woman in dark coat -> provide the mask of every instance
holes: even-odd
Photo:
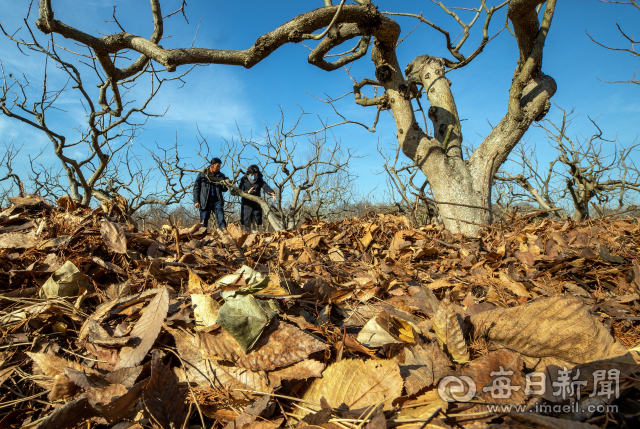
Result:
[[[262,197],[262,191],[271,196],[275,201],[275,192],[265,182],[257,165],[250,165],[246,175],[241,178],[238,186],[242,191],[258,197]],[[241,202],[241,223],[244,228],[249,229],[251,218],[253,216],[256,226],[261,226],[263,211],[259,203],[250,200],[242,197]]]

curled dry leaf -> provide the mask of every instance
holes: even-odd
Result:
[[[50,400],[56,400],[71,395],[75,392],[75,385],[65,374],[65,368],[71,368],[75,370],[83,372],[85,374],[99,374],[96,370],[66,359],[56,356],[44,353],[33,353],[27,352],[26,354],[32,359],[34,363],[42,372],[48,378],[44,379],[35,379],[38,384],[47,389],[51,389]]]
[[[454,360],[460,362],[464,362],[468,361],[470,357],[454,307],[449,298],[449,293],[441,302],[433,319],[433,328],[441,345],[447,350]]]
[[[410,323],[387,313],[388,312],[382,311],[375,317],[369,320],[357,336],[357,340],[364,345],[368,347],[381,347],[387,344],[414,342],[413,328]]]
[[[305,359],[311,354],[326,349],[326,345],[298,328],[283,322],[276,321],[268,327],[250,352],[245,354],[240,346],[228,332],[221,330],[214,334],[199,332],[196,337],[197,345],[206,357],[227,360],[242,368],[246,368],[256,371],[266,371],[290,365]]]
[[[126,254],[127,250],[127,244],[126,237],[122,228],[119,224],[116,224],[105,220],[101,223],[101,227],[100,231],[105,243],[111,251],[117,253],[122,254]]]
[[[132,339],[139,338],[138,344],[132,347],[123,347],[120,353],[120,359],[116,365],[116,369],[137,366],[144,358],[153,345],[162,327],[163,322],[167,315],[169,303],[169,293],[167,287],[161,289],[151,301],[138,321],[131,332],[130,336]]]
[[[304,395],[302,399],[308,402],[306,406],[315,411],[320,409],[321,397],[325,399],[330,406],[336,408],[342,404],[346,404],[351,409],[358,409],[373,405],[384,404],[385,411],[391,409],[393,400],[400,396],[403,386],[403,382],[397,362],[393,360],[359,360],[347,359],[331,364],[323,373],[323,377],[314,381]],[[298,409],[293,413],[299,420],[309,412]]]
[[[194,320],[197,330],[204,329],[215,324],[217,318],[220,305],[210,294],[200,294],[192,293],[191,296],[192,305],[194,313]]]
[[[259,300],[250,295],[237,294],[234,296],[225,296],[223,292],[222,296],[225,298],[225,302],[219,310],[216,322],[226,330],[235,340],[240,346],[242,351],[245,353],[254,346],[261,336],[264,330],[275,316],[278,312],[269,304],[273,301],[265,301]]]
[[[556,296],[548,298],[540,298],[526,305],[510,308],[487,311],[472,316],[471,321],[476,331],[476,335],[487,337],[491,349],[506,349],[521,353],[527,367],[539,371],[552,364],[561,367],[566,366],[571,368],[578,364],[599,360],[616,359],[622,362],[633,361],[627,350],[610,335],[608,331],[597,319],[582,302],[575,298],[567,296]]]

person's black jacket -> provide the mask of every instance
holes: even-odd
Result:
[[[262,174],[258,173],[258,178],[255,184],[251,184],[246,175],[241,178],[238,185],[239,189],[245,193],[249,193],[249,191],[253,186],[255,192],[251,193],[252,196],[262,197],[262,190],[266,194],[274,193],[273,189],[268,186],[263,179]],[[259,204],[245,198],[241,198],[241,205],[248,205],[257,208],[259,207]]]
[[[215,183],[208,178],[212,177],[217,180],[222,181],[227,178],[222,172],[212,173],[207,169],[199,173],[195,181],[193,193],[194,199],[194,203],[200,203],[200,209],[205,209],[208,199],[211,195],[211,186],[215,187],[215,192],[218,199],[224,203],[224,198],[222,194],[228,190],[228,188],[221,184]]]

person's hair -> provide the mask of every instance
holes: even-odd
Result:
[[[256,165],[250,165],[247,171],[248,174],[259,174],[260,172],[259,167]]]
[[[216,158],[211,159],[211,160],[210,164],[213,165],[218,164],[222,164],[222,162],[220,158],[214,157]]]

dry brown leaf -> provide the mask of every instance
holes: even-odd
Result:
[[[171,370],[161,363],[160,352],[156,350],[153,354],[151,362],[151,377],[146,387],[143,392],[143,402],[146,409],[152,417],[152,421],[156,422],[161,428],[183,428],[187,416],[188,408],[185,402],[186,398],[185,391],[178,389],[178,380]]]
[[[326,365],[318,360],[308,359],[284,368],[269,372],[269,379],[272,385],[279,385],[282,380],[289,380],[293,379],[300,380],[305,380],[309,378],[316,378],[321,377]]]
[[[516,296],[525,297],[531,297],[530,293],[527,290],[522,283],[513,280],[506,274],[500,271],[499,276],[501,281],[503,285],[513,292]]]
[[[93,369],[72,361],[56,356],[43,353],[37,353],[25,352],[34,362],[47,377],[54,377],[57,375],[65,375],[64,367],[68,367],[83,372],[86,374],[100,374],[95,370]]]
[[[126,237],[122,228],[119,224],[116,224],[105,220],[101,223],[101,227],[100,231],[105,243],[109,249],[113,252],[122,254],[126,254],[127,250],[127,246]]]
[[[471,322],[477,331],[476,335],[485,336],[489,341],[490,348],[494,350],[504,348],[521,353],[528,368],[540,371],[552,364],[562,367],[566,366],[571,368],[580,363],[617,358],[623,362],[633,362],[626,349],[611,336],[608,331],[597,319],[582,302],[575,298],[566,296],[556,296],[548,298],[540,298],[526,305],[510,308],[487,311],[471,316]]]
[[[56,410],[43,420],[38,426],[39,429],[64,429],[73,428],[80,423],[89,420],[90,418],[98,416],[98,412],[89,403],[89,398],[79,398],[79,399],[66,403],[64,406]]]
[[[18,233],[14,233],[10,234],[2,234],[2,237],[0,237],[0,249],[25,249],[33,247],[38,243],[39,239],[36,237],[31,235]]]
[[[413,330],[411,325],[406,321],[382,311],[375,317],[369,320],[357,336],[357,340],[364,345],[368,347],[382,347],[387,344],[410,342],[414,342]]]
[[[115,384],[102,389],[98,389],[87,392],[86,396],[90,399],[90,403],[100,414],[100,415],[110,423],[119,421],[126,417],[137,402],[141,398],[143,389],[147,384],[148,380],[144,380],[132,386],[128,391],[123,385]]]
[[[427,287],[431,290],[437,290],[443,288],[449,287],[453,287],[454,285],[445,279],[439,279],[429,284],[427,284]]]
[[[406,420],[426,419],[428,418],[439,409],[446,412],[449,404],[440,397],[436,388],[427,392],[419,396],[415,399],[404,403],[402,408],[398,414],[397,421]],[[407,424],[403,425],[403,427],[410,428],[418,428],[422,426],[423,422],[417,422],[414,426]]]
[[[436,343],[426,343],[426,344],[403,348],[399,366],[401,374],[405,381],[405,388],[408,395],[412,395],[424,388],[432,385],[453,372],[451,368],[452,363],[446,355]]]
[[[65,374],[59,374],[53,377],[53,383],[50,391],[48,397],[50,401],[56,401],[60,399],[73,396],[77,391],[78,389],[75,383],[70,380]]]
[[[191,270],[189,268],[189,278],[188,282],[187,291],[192,294],[203,294],[211,292],[213,287],[208,285],[203,279]]]
[[[179,354],[186,366],[179,377],[181,382],[195,382],[208,389],[212,386],[225,390],[234,389],[243,389],[269,393],[272,389],[269,385],[269,380],[263,372],[255,372],[247,369],[221,365],[214,361],[204,359],[201,353],[194,343],[194,338],[182,331],[169,328],[169,332],[174,336]],[[232,392],[233,397],[246,398],[246,394],[242,392]]]
[[[302,399],[316,405],[304,404],[315,411],[320,409],[321,398],[325,398],[326,402],[332,407],[337,407],[344,403],[351,409],[358,409],[373,405],[384,404],[384,410],[392,409],[392,402],[402,394],[403,383],[398,365],[395,360],[359,360],[348,359],[332,364],[324,371],[322,379],[316,379],[305,393]],[[298,409],[293,412],[300,419],[305,416],[308,412]]]
[[[131,339],[140,338],[139,343],[133,347],[123,347],[120,353],[120,359],[116,365],[116,369],[131,367],[138,365],[143,360],[147,353],[153,345],[162,327],[163,322],[167,315],[169,303],[169,294],[168,290],[165,286],[151,301],[145,310],[142,316],[137,322],[130,334]]]
[[[454,305],[451,303],[448,292],[447,295],[441,302],[433,319],[433,328],[442,347],[446,346],[446,349],[455,361],[462,362],[469,361],[469,354],[455,310]]]
[[[504,350],[499,350],[480,357],[474,360],[460,371],[461,375],[471,378],[475,383],[477,389],[476,393],[477,401],[492,404],[524,404],[527,397],[524,391],[526,382],[522,373],[523,362],[519,354]],[[487,406],[483,404],[478,404],[463,413],[478,413],[487,411]],[[505,384],[512,388],[504,389]]]
[[[532,267],[535,263],[533,255],[529,252],[527,247],[527,250],[523,251],[518,251],[514,252],[514,256],[522,263]]]
[[[299,329],[286,323],[276,321],[265,330],[250,352],[245,355],[235,339],[226,330],[221,330],[215,334],[203,333],[197,333],[197,343],[205,357],[211,357],[215,359],[222,359],[232,362],[237,366],[257,371],[266,371],[290,365],[305,359],[311,354],[326,349],[326,345]]]
[[[201,330],[206,328],[215,324],[220,306],[220,305],[210,294],[200,294],[192,293],[191,296],[192,305],[194,313],[194,320],[197,330]]]

